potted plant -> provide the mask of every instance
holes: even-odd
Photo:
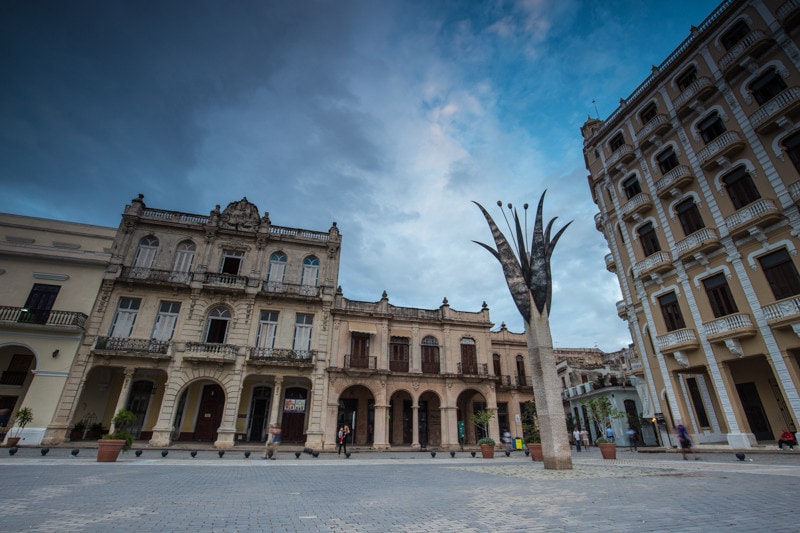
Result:
[[[486,459],[493,458],[494,454],[495,441],[489,436],[489,422],[495,415],[494,411],[486,410],[482,410],[472,414],[472,420],[475,425],[482,430],[482,433],[486,436],[477,441],[481,449],[482,457]]]
[[[128,451],[131,447],[135,437],[128,430],[136,421],[136,415],[127,409],[120,409],[111,421],[115,432],[104,435],[102,439],[98,440],[98,445],[97,462],[115,462],[119,455],[120,451]]]
[[[10,435],[7,440],[7,446],[10,447],[17,446],[21,438],[21,434],[26,425],[30,423],[33,419],[33,410],[29,407],[25,407],[18,410],[14,415],[15,423],[10,432]]]
[[[613,407],[610,401],[607,397],[603,396],[580,401],[586,408],[588,414],[596,428],[604,428],[614,418],[619,418],[625,416],[622,412]],[[616,444],[601,436],[595,442],[600,449],[603,459],[616,459]]]
[[[84,439],[84,433],[86,429],[86,425],[84,421],[80,420],[80,421],[76,422],[70,432],[70,441],[76,441]]]
[[[605,437],[600,437],[594,442],[600,450],[603,459],[616,459],[616,444],[608,441]]]
[[[100,439],[103,435],[103,428],[102,423],[98,422],[94,422],[89,428],[87,435],[87,439]]]
[[[543,456],[540,431],[538,430],[536,406],[534,400],[528,400],[524,405],[522,415],[522,425],[524,436],[524,441],[529,451],[532,461],[543,461]]]

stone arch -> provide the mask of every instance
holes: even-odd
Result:
[[[490,431],[483,430],[475,425],[472,419],[472,415],[476,412],[482,410],[489,409],[488,399],[488,395],[475,388],[465,387],[459,394],[456,401],[457,413],[457,421],[460,427],[463,422],[464,432],[463,443],[471,445],[475,444],[482,438],[488,436],[497,439],[499,435],[492,436]],[[496,427],[496,418],[494,421]]]
[[[338,410],[336,420],[336,428],[346,425],[350,428],[349,444],[360,446],[371,445],[373,441],[375,424],[375,402],[376,396],[374,392],[367,384],[359,383],[349,383],[338,396]]]

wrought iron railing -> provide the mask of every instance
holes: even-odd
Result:
[[[345,357],[345,368],[364,369],[376,369],[376,356],[371,356],[357,355],[347,354]]]
[[[95,350],[102,350],[120,352],[139,352],[161,354],[167,354],[169,348],[170,342],[153,339],[129,338],[115,337],[98,337],[95,344]]]
[[[65,311],[51,310],[47,311],[33,310],[18,307],[0,306],[0,322],[12,322],[32,324],[37,324],[49,326],[71,326],[84,328],[88,316],[82,313],[73,311]]]

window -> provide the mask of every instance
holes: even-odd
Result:
[[[676,81],[678,88],[681,92],[685,91],[693,82],[697,80],[697,71],[695,67],[691,67],[678,77]]]
[[[390,370],[397,372],[408,372],[409,366],[409,339],[406,337],[397,337],[393,336],[390,340]]]
[[[260,315],[256,344],[257,348],[274,348],[276,336],[279,315],[279,311],[261,310]]]
[[[737,313],[738,309],[736,305],[724,274],[721,273],[702,280],[714,315],[717,318]]]
[[[133,268],[147,269],[151,268],[159,245],[158,239],[153,236],[146,236],[140,241],[133,264]]]
[[[524,359],[522,355],[516,355],[516,365],[517,377],[518,385],[523,386],[527,386],[527,380],[525,368]]]
[[[702,400],[702,396],[696,378],[691,377],[686,379],[687,386],[694,410],[697,416],[697,422],[700,427],[710,427],[710,423],[708,417],[704,404]]]
[[[759,258],[760,263],[774,296],[776,300],[780,300],[800,294],[800,277],[796,268],[787,250],[784,248]]]
[[[713,113],[701,121],[698,126],[698,129],[705,144],[707,144],[726,131],[726,129],[721,119],[717,113]]]
[[[235,250],[223,250],[222,262],[220,272],[225,274],[238,275],[240,271],[241,264],[244,256],[244,252]]]
[[[462,374],[477,375],[478,371],[476,348],[475,340],[471,338],[462,338],[460,342],[461,352]]]
[[[179,243],[176,249],[175,259],[173,267],[173,272],[178,273],[187,273],[191,271],[196,250],[195,244],[191,241],[184,241]]]
[[[422,372],[429,374],[439,374],[440,370],[439,351],[439,347],[437,339],[432,336],[425,336],[421,343],[421,354]]]
[[[168,341],[172,338],[181,306],[179,302],[161,301],[159,307],[159,311],[154,326],[151,338],[161,341]]]
[[[694,199],[690,197],[676,205],[675,210],[685,235],[685,237],[705,227],[704,223]]]
[[[128,298],[124,297],[119,299],[118,307],[116,312],[110,329],[109,336],[125,338],[129,337],[132,331],[141,301],[139,298]]]
[[[642,226],[637,230],[645,256],[646,257],[655,253],[661,251],[660,245],[654,228],[652,224],[648,222]]]
[[[791,161],[797,170],[800,171],[800,132],[797,132],[785,139],[782,143]]]
[[[726,50],[730,50],[734,46],[743,38],[748,34],[750,30],[749,27],[744,20],[739,20],[734,24],[732,28],[723,35],[720,40],[721,44],[725,47]]]
[[[501,370],[501,366],[500,355],[495,353],[494,355],[493,353],[493,367],[494,375],[499,377],[502,373]]]
[[[643,109],[639,116],[643,126],[651,120],[657,115],[657,108],[655,103],[651,103]]]
[[[678,166],[678,160],[676,154],[671,146],[656,156],[657,161],[662,175],[664,175],[674,168]]]
[[[609,145],[612,151],[612,153],[621,147],[624,143],[624,138],[622,134],[623,133],[619,133],[609,141]]]
[[[621,241],[624,245],[625,241],[625,236],[624,231],[621,225],[618,225],[617,228]]]
[[[222,344],[226,343],[229,324],[231,320],[231,315],[229,310],[225,307],[221,306],[217,306],[210,310],[207,320],[205,342],[210,343],[217,343]]]
[[[623,187],[627,198],[630,199],[642,192],[638,178],[635,174],[627,179],[623,182]]]
[[[269,288],[273,290],[281,289],[284,278],[287,261],[287,256],[282,252],[275,252],[270,257],[268,273],[267,279]]]
[[[18,321],[27,323],[44,324],[47,322],[55,300],[60,290],[60,286],[56,285],[42,284],[34,284],[27,299],[24,307],[21,311]]]
[[[293,349],[296,351],[305,352],[310,350],[311,344],[312,328],[314,315],[298,313],[296,316],[296,320],[293,343]]]
[[[762,75],[750,84],[749,89],[758,104],[762,105],[788,88],[783,78],[777,73],[776,69],[772,68]]]
[[[667,331],[673,331],[679,329],[685,328],[685,325],[676,296],[673,291],[658,298]]]
[[[722,179],[728,194],[735,209],[740,209],[754,202],[761,197],[745,167],[739,167]]]
[[[305,289],[304,295],[313,295],[317,292],[309,288],[316,288],[318,283],[319,261],[315,256],[309,256],[303,260],[303,266],[301,284]]]

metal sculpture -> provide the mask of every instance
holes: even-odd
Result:
[[[549,324],[549,314],[552,295],[552,285],[550,261],[554,247],[571,222],[567,223],[551,239],[551,230],[556,218],[551,219],[545,229],[541,218],[545,192],[539,200],[530,250],[527,246],[517,210],[509,203],[508,208],[513,217],[516,237],[511,237],[516,250],[500,230],[491,216],[481,204],[474,202],[480,209],[488,223],[496,245],[496,249],[477,241],[472,241],[488,250],[500,263],[514,302],[525,323],[525,331],[542,442],[544,469],[564,470],[573,469],[567,431]],[[523,205],[527,214],[528,204]],[[498,206],[502,207],[502,202],[498,201]]]

